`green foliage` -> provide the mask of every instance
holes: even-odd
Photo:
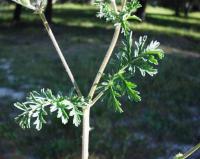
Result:
[[[116,14],[114,10],[110,5],[109,3],[105,2],[104,2],[101,0],[97,0],[95,4],[99,7],[100,11],[97,13],[97,17],[101,18],[105,18],[107,22],[108,21],[115,21],[116,19]]]
[[[140,37],[138,42],[135,42],[136,48],[134,52],[134,57],[133,62],[134,61],[132,66],[130,66],[131,71],[132,70],[136,70],[136,68],[138,68],[143,76],[145,76],[146,73],[152,76],[156,74],[157,74],[157,69],[156,69],[151,65],[158,65],[158,59],[162,59],[164,56],[164,51],[158,48],[160,44],[159,42],[155,41],[151,41],[150,44],[147,45],[145,49],[145,46],[147,38],[145,35],[144,37]]]
[[[124,10],[126,10],[127,14],[128,12],[129,14],[130,15],[135,12],[136,12],[137,9],[142,7],[142,6],[138,0],[130,0],[132,1],[128,2],[127,3]]]
[[[173,159],[184,159],[184,155],[182,153],[178,153]]]
[[[129,21],[130,20],[134,20],[141,21],[141,19],[135,15],[131,15],[136,12],[137,9],[141,7],[141,5],[138,0],[133,0],[127,3],[123,10],[118,13],[115,12],[115,11],[110,4],[101,0],[97,0],[96,3],[96,4],[100,9],[100,10],[97,15],[97,17],[101,18],[105,18],[107,22],[108,21],[112,22],[116,25],[121,25],[122,29],[122,34],[123,32],[126,36],[130,30]]]
[[[140,93],[136,90],[135,90],[137,86],[138,85],[131,81],[135,75],[138,69],[142,76],[146,76],[144,75],[148,74],[151,76],[157,74],[157,70],[154,66],[158,65],[158,60],[163,58],[164,56],[163,50],[159,49],[159,42],[155,41],[152,41],[148,44],[146,44],[147,38],[146,36],[138,38],[140,40],[135,42],[135,49],[133,49],[132,42],[132,31],[128,36],[126,36],[119,53],[117,54],[117,58],[115,59],[113,63],[114,63],[113,68],[115,68],[116,72],[117,73],[105,75],[105,81],[101,83],[99,87],[100,91],[106,91],[105,95],[108,97],[108,101],[109,105],[113,105],[116,111],[120,112],[124,112],[123,111],[121,107],[120,99],[122,96],[126,96],[131,100],[137,102],[141,101]]]
[[[73,123],[76,127],[77,126],[81,123],[82,110],[86,103],[83,98],[81,98],[75,95],[71,95],[67,97],[60,95],[55,96],[50,89],[44,90],[46,89],[43,89],[39,92],[34,91],[30,93],[31,94],[27,97],[27,101],[23,103],[15,103],[14,106],[20,110],[23,111],[21,114],[16,117],[16,120],[23,129],[27,128],[31,128],[31,121],[33,117],[35,119],[33,123],[36,127],[37,130],[41,130],[44,123],[45,125],[46,121],[45,116],[49,115],[48,114],[47,109],[48,107],[50,111],[50,113],[57,112],[57,118],[61,119],[63,124],[64,124],[68,123],[69,117],[73,117]]]
[[[138,42],[135,42],[135,47],[134,51],[132,45],[133,44],[132,39],[132,33],[129,24],[129,20],[133,20],[142,21],[138,16],[133,15],[141,5],[138,0],[134,0],[127,2],[120,12],[116,12],[112,6],[107,2],[100,0],[96,0],[96,5],[101,9],[96,16],[100,18],[104,18],[108,21],[113,22],[115,26],[119,24],[122,28],[122,32],[124,35],[124,39],[125,39],[122,43],[122,47],[120,51],[117,56],[117,60],[114,61],[114,67],[117,66],[116,71],[116,73],[105,75],[105,81],[99,86],[99,90],[105,93],[104,95],[108,98],[108,104],[114,106],[115,110],[119,112],[123,112],[121,105],[120,98],[123,96],[127,96],[131,100],[137,102],[141,101],[140,93],[136,89],[137,85],[131,81],[138,69],[143,77],[147,74],[152,76],[157,74],[157,69],[153,67],[158,64],[158,59],[163,59],[164,55],[162,50],[158,48],[160,43],[156,41],[152,41],[150,44],[146,45],[147,37],[140,37]]]
[[[137,102],[141,101],[140,93],[136,90],[137,86],[132,80],[135,75],[137,70],[139,70],[143,77],[147,74],[153,76],[158,72],[154,65],[158,65],[158,60],[163,58],[163,52],[160,48],[158,50],[159,42],[153,40],[150,44],[146,45],[147,37],[140,37],[138,42],[135,42],[135,46],[133,50],[132,33],[129,24],[129,20],[134,20],[141,21],[137,16],[133,15],[136,11],[141,5],[138,0],[133,0],[125,4],[120,11],[116,11],[107,1],[97,0],[96,5],[100,8],[100,12],[96,15],[101,18],[105,18],[107,22],[108,21],[113,22],[115,26],[121,26],[124,37],[124,41],[122,43],[122,47],[117,55],[117,58],[114,62],[113,73],[105,75],[105,81],[99,86],[99,90],[104,93],[104,96],[108,98],[108,103],[114,107],[116,111],[123,112],[120,101],[121,97],[125,96],[129,99],[133,101]],[[47,108],[49,107],[50,113],[57,112],[57,118],[61,119],[63,124],[68,123],[69,117],[73,115],[73,123],[76,127],[81,123],[82,108],[87,105],[86,100],[75,95],[69,97],[65,97],[61,95],[54,96],[50,90],[46,90],[42,89],[40,93],[33,91],[24,103],[16,103],[15,106],[24,112],[16,118],[22,128],[31,128],[31,119],[33,118],[36,120],[32,123],[37,126],[35,127],[39,131],[46,122],[45,118],[48,114]],[[45,5],[47,1],[30,1],[14,0],[18,3],[30,8],[29,5],[33,7],[36,12],[42,12]],[[45,20],[42,21],[45,23]]]

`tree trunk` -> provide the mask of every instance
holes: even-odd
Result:
[[[52,0],[48,0],[47,6],[45,11],[45,15],[48,22],[51,23],[52,21]]]
[[[20,17],[22,8],[22,6],[18,4],[16,4],[13,16],[13,22],[19,22],[20,21]]]
[[[176,16],[180,16],[180,12],[181,4],[180,0],[175,0],[174,3],[175,10],[175,14]]]
[[[140,0],[140,4],[143,6],[137,10],[136,15],[142,19],[143,20],[145,20],[145,11],[147,3],[147,0]]]
[[[191,6],[190,2],[186,2],[184,6],[184,13],[185,17],[189,17],[188,16]]]

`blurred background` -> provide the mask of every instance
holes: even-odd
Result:
[[[148,35],[150,39],[160,41],[166,53],[165,57],[159,66],[159,73],[156,77],[139,78],[135,79],[142,96],[142,103],[133,103],[123,100],[125,113],[121,114],[116,113],[105,103],[100,102],[92,109],[91,122],[92,127],[90,147],[91,159],[169,159],[179,152],[185,152],[200,141],[200,4],[199,0],[140,0],[143,6],[137,13],[144,21],[140,23],[131,23],[135,41],[141,35]],[[77,129],[71,124],[64,126],[54,116],[41,131],[29,130],[24,131],[15,123],[14,118],[17,113],[12,104],[17,101],[23,101],[27,93],[32,90],[39,90],[43,88],[51,88],[55,93],[60,91],[66,94],[71,88],[71,84],[49,39],[38,16],[20,6],[5,0],[0,0],[0,7],[0,159],[79,159],[81,147],[81,126]],[[82,90],[86,94],[109,45],[113,32],[113,25],[96,18],[97,8],[88,0],[75,0],[71,1],[63,0],[54,1],[48,0],[48,5],[45,12],[59,43]],[[200,153],[196,152],[190,159],[200,159]]]

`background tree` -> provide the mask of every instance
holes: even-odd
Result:
[[[52,5],[52,0],[48,0],[47,6],[45,11],[45,15],[47,19],[47,20],[50,24],[52,21],[52,7],[53,3]]]
[[[145,18],[145,11],[147,3],[147,0],[140,0],[140,4],[143,6],[137,10],[136,15],[139,17],[144,20]]]
[[[199,2],[198,2],[195,0],[173,0],[175,1],[167,0],[163,1],[161,0],[157,0],[158,4],[163,6],[166,7],[170,8],[174,10],[176,16],[180,16],[180,13],[183,12],[186,18],[188,15],[190,10],[193,10],[195,7],[198,11],[199,7]]]
[[[20,21],[21,12],[22,8],[22,6],[18,4],[17,5],[16,3],[15,8],[13,15],[13,22],[15,23]]]
[[[180,10],[183,3],[183,0],[174,0],[174,4],[175,14],[176,16],[180,16]]]
[[[189,12],[192,6],[191,1],[187,1],[189,2],[185,2],[184,9],[184,13],[185,17],[188,17]]]

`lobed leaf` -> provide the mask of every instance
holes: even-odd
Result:
[[[141,19],[135,15],[132,15],[132,13],[136,12],[137,9],[141,7],[141,5],[138,0],[133,0],[127,3],[123,10],[118,13],[115,12],[115,11],[109,3],[105,1],[101,0],[96,0],[95,4],[99,7],[99,12],[97,13],[97,17],[106,19],[107,22],[113,22],[115,26],[116,26],[120,25],[122,28],[122,33],[127,36],[130,31],[129,19],[130,20],[142,21],[141,20]]]
[[[164,54],[163,50],[159,49],[159,47],[160,43],[156,41],[151,41],[148,45],[147,42],[147,36],[140,37],[138,41],[135,42],[135,46],[133,48],[132,43],[132,32],[128,32],[130,33],[125,35],[125,39],[122,44],[122,47],[117,55],[117,56],[116,60],[112,63],[114,63],[113,68],[118,71],[112,75],[108,74],[106,78],[99,87],[101,91],[107,91],[106,95],[108,96],[108,100],[110,104],[114,106],[115,110],[119,112],[123,112],[122,108],[121,107],[120,98],[124,96],[127,96],[129,100],[137,102],[141,101],[140,93],[136,89],[137,85],[133,82],[132,83],[132,79],[135,75],[137,70],[139,70],[139,71],[143,77],[147,74],[151,76],[154,76],[158,72],[157,68],[154,67],[157,66],[160,59],[163,59],[164,55]]]
[[[81,98],[76,95],[74,95],[67,97],[60,95],[55,96],[50,89],[44,90],[46,89],[41,89],[41,91],[39,92],[34,91],[30,93],[30,94],[27,98],[27,102],[20,103],[18,102],[14,104],[15,107],[22,111],[22,113],[18,115],[15,119],[23,129],[32,127],[31,126],[31,120],[34,119],[33,125],[35,125],[36,130],[41,130],[43,126],[43,124],[47,124],[46,123],[45,115],[46,117],[48,115],[47,111],[48,107],[49,109],[52,114],[53,112],[57,112],[57,118],[60,118],[63,124],[64,124],[68,123],[69,117],[70,116],[74,117],[73,118],[73,124],[76,126],[80,125],[81,121],[82,111],[83,107],[87,104],[84,98]]]

